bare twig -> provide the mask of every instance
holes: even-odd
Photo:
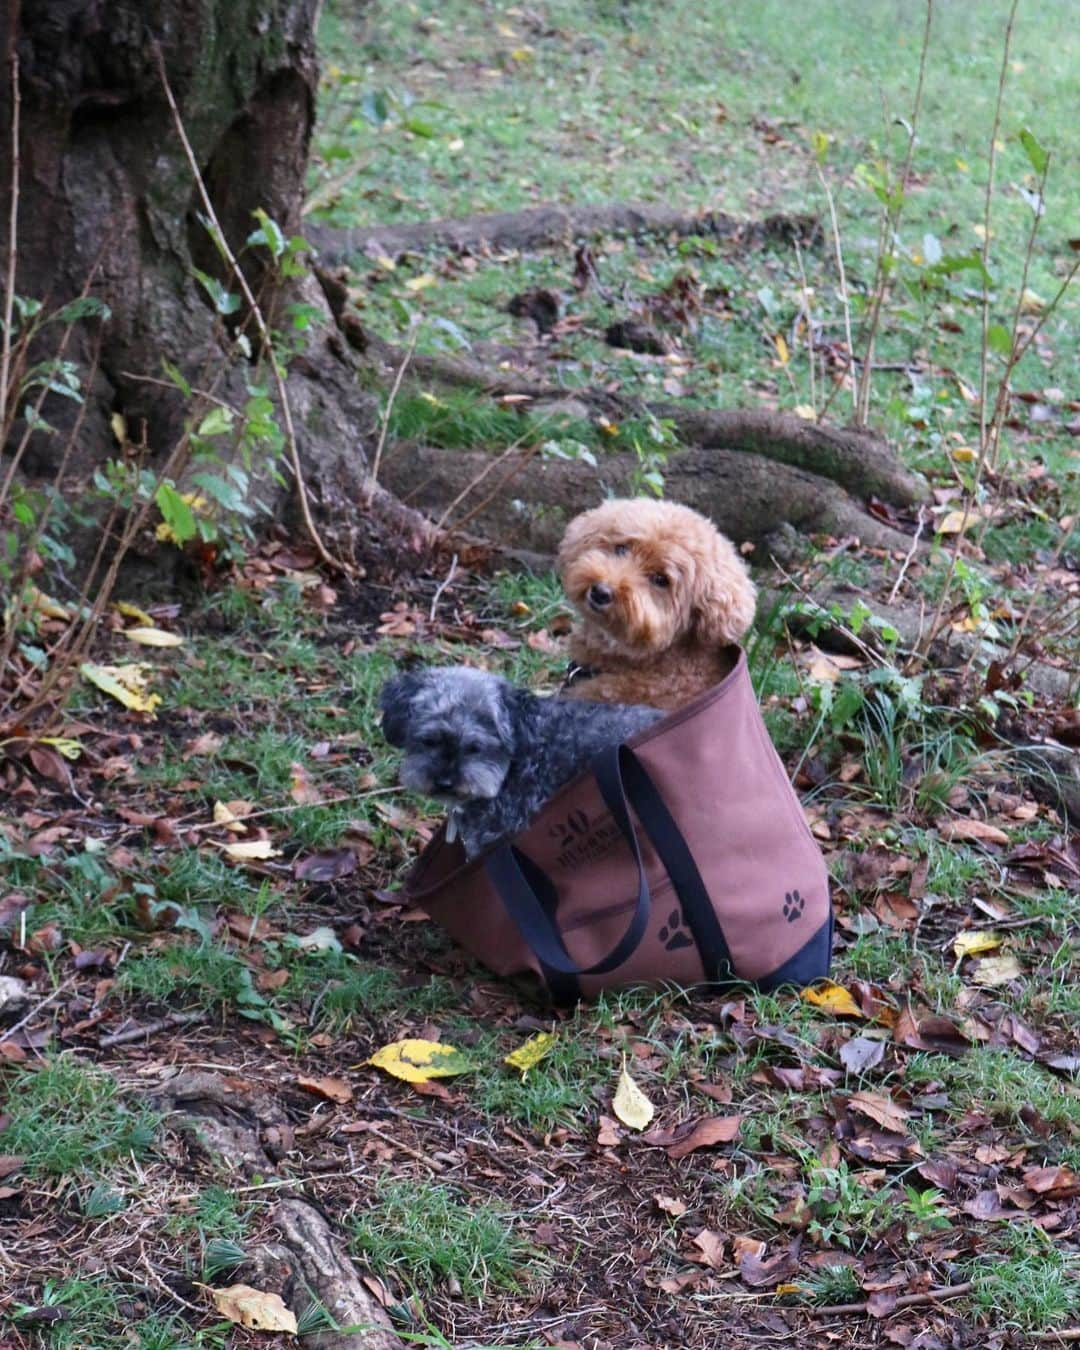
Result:
[[[890,288],[891,269],[886,260],[891,260],[895,247],[896,232],[903,209],[912,168],[929,50],[933,11],[933,0],[927,0],[926,14],[917,84],[908,132],[908,144],[894,205],[887,205],[876,266],[862,367],[859,375],[855,411],[856,424],[862,426],[867,424],[872,378],[874,349],[884,303]]]
[[[206,1020],[206,1014],[200,1010],[189,1012],[175,1012],[147,1024],[126,1029],[101,1038],[99,1042],[99,1048],[104,1049],[144,1039],[148,1039],[161,1031],[172,1027],[188,1025],[201,1022]]]
[[[926,510],[920,505],[918,515],[917,528],[910,548],[904,559],[900,570],[886,602],[891,605],[895,600],[910,565],[917,551],[921,535],[923,531],[927,516]]]
[[[11,1039],[16,1033],[36,1018],[43,1008],[55,1001],[75,983],[77,976],[72,975],[60,985],[50,994],[38,1002],[32,1010],[11,1027],[0,1032],[0,1043]]]
[[[834,197],[819,162],[816,167],[819,180],[828,206],[838,273],[848,355],[848,369],[852,374],[851,387],[853,410],[857,415],[857,400],[856,385],[852,364],[854,352],[851,324],[850,302],[847,286],[839,228]]]
[[[419,335],[419,326],[415,326],[409,344],[404,354],[396,374],[382,419],[379,437],[365,489],[370,496],[378,482],[378,474],[387,437],[392,410],[407,368],[412,358]]]
[[[321,561],[333,570],[348,575],[354,571],[348,564],[330,554],[325,545],[312,517],[284,373],[276,352],[268,325],[244,274],[231,250],[217,217],[167,77],[163,55],[159,44],[153,43],[153,49],[163,89],[172,114],[175,127],[195,182],[204,209],[214,231],[214,240],[245,300],[270,363],[280,401],[288,449],[304,525]]]
[[[458,560],[458,556],[455,552],[452,558],[449,570],[446,576],[437,588],[432,601],[429,613],[429,621],[434,623],[439,601],[442,595],[452,582],[456,572]]]
[[[5,439],[9,393],[12,330],[16,277],[18,216],[20,177],[20,119],[21,101],[17,39],[19,14],[17,1],[11,20],[11,39],[9,56],[12,105],[11,118],[11,149],[12,161],[9,188],[11,196],[9,209],[8,240],[3,303],[3,333],[0,342],[0,447]]]
[[[973,1287],[973,1282],[968,1282],[932,1289],[924,1293],[902,1295],[897,1298],[893,1306],[898,1309],[919,1306],[933,1305],[969,1294]],[[806,1309],[812,1317],[866,1314],[868,1310],[868,1302],[863,1302],[834,1305]]]

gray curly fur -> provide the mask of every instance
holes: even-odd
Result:
[[[470,858],[524,829],[554,792],[577,775],[598,751],[652,726],[666,714],[650,707],[539,697],[487,672],[465,667],[442,667],[405,674],[386,683],[380,695],[384,735],[391,744],[405,750],[400,777],[404,786],[448,802],[451,828],[457,832]]]

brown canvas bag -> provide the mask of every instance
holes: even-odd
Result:
[[[595,995],[603,988],[664,982],[687,985],[745,980],[767,989],[783,984],[805,984],[829,972],[832,920],[826,866],[763,723],[749,677],[745,655],[740,651],[734,669],[722,682],[622,746],[613,746],[595,759],[590,769],[558,792],[524,833],[471,861],[440,832],[423,852],[405,882],[405,894],[498,976],[534,972],[560,1004]]]

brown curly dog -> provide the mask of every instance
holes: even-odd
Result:
[[[688,507],[665,501],[636,498],[611,500],[574,518],[567,528],[558,552],[558,568],[565,591],[580,616],[571,639],[571,659],[592,671],[592,677],[574,683],[567,692],[572,696],[608,702],[643,703],[666,709],[679,707],[723,678],[734,665],[730,644],[737,643],[753,622],[756,592],[743,559],[710,520]]]

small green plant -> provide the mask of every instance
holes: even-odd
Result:
[[[1057,1249],[1037,1225],[1020,1223],[998,1230],[996,1259],[987,1259],[987,1253],[969,1263],[964,1273],[974,1286],[971,1296],[972,1304],[987,1324],[997,1329],[1016,1328],[1022,1331],[1036,1331],[1075,1322],[1080,1313],[1080,1256]]]
[[[821,1267],[805,1287],[808,1298],[815,1304],[822,1306],[851,1303],[861,1299],[862,1292],[856,1271],[851,1264],[838,1263]]]
[[[873,1191],[858,1173],[850,1170],[843,1160],[835,1167],[825,1167],[814,1158],[808,1169],[806,1179],[806,1203],[813,1216],[807,1232],[824,1246],[837,1244],[852,1251],[860,1251],[896,1217],[895,1199],[887,1186]]]

